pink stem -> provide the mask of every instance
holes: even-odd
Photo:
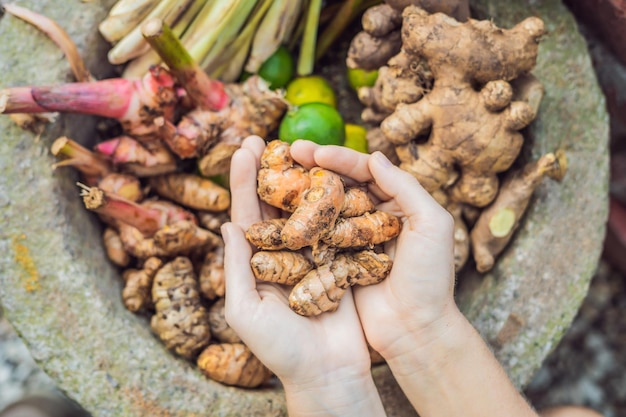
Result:
[[[37,103],[32,96],[32,87],[13,87],[0,90],[0,114],[19,113],[41,113],[48,112],[48,110]]]
[[[145,207],[134,202],[114,194],[106,192],[97,187],[89,187],[79,184],[82,188],[81,195],[86,208],[99,214],[116,220],[136,228],[146,235],[151,235],[165,225],[166,217],[162,212],[156,209]]]

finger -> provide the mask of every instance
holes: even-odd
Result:
[[[261,220],[262,216],[261,210],[257,193],[257,182],[258,160],[254,150],[243,146],[235,152],[231,160],[230,178],[231,200],[231,220],[245,230],[252,224]]]
[[[443,216],[448,213],[434,199],[419,183],[412,175],[391,163],[382,152],[374,152],[368,161],[368,166],[371,173],[376,184],[382,192],[386,194],[394,200],[409,219],[416,216],[420,219]]]
[[[294,160],[305,168],[310,169],[317,165],[314,158],[314,153],[321,146],[314,142],[307,140],[296,140],[291,144],[290,149],[290,153]]]
[[[221,232],[225,243],[224,256],[225,286],[225,306],[227,313],[230,317],[237,317],[242,316],[235,312],[244,307],[252,307],[260,301],[259,295],[256,289],[256,280],[250,268],[250,261],[252,254],[251,248],[245,237],[243,230],[236,223],[228,222],[221,226]]]
[[[350,178],[361,183],[366,183],[373,180],[367,162],[370,157],[370,155],[359,152],[346,147],[330,145],[328,146],[322,146],[317,149],[314,154],[316,164],[324,168],[335,172],[339,174]]]
[[[261,157],[265,149],[266,144],[264,140],[259,136],[255,135],[251,135],[246,137],[242,143],[241,147],[249,150],[254,154],[256,159],[260,164]]]

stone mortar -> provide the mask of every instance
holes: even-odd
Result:
[[[286,416],[284,396],[279,386],[254,391],[227,387],[203,377],[192,365],[171,355],[149,331],[148,323],[125,309],[120,299],[121,281],[117,270],[106,260],[100,240],[101,227],[95,217],[83,209],[75,183],[78,177],[70,169],[51,170],[54,159],[48,150],[54,138],[65,134],[89,146],[96,141],[94,117],[63,116],[46,128],[40,139],[16,127],[7,117],[0,117],[0,252],[0,296],[6,315],[25,342],[37,362],[69,396],[97,417],[166,416]],[[507,28],[531,14],[543,18],[549,31],[542,42],[535,74],[547,88],[537,121],[529,128],[527,156],[534,157],[559,147],[566,149],[571,167],[562,184],[546,180],[537,192],[514,241],[491,272],[482,277],[465,271],[459,275],[459,304],[487,341],[516,385],[524,386],[570,325],[586,293],[600,255],[607,212],[608,164],[608,124],[603,96],[596,83],[584,40],[578,33],[574,19],[558,0],[497,1],[483,0],[472,2],[474,17],[490,17],[499,25]],[[62,53],[40,32],[7,14],[0,19],[0,87],[65,82],[73,79]],[[59,21],[78,44],[92,72],[99,78],[112,76],[112,69],[103,63],[106,49],[95,28],[114,1],[64,1],[25,0],[19,3]],[[386,366],[377,366],[373,371],[389,416],[415,415]]]

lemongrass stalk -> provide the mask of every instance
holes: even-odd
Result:
[[[66,57],[76,80],[80,82],[91,81],[95,78],[89,73],[76,45],[66,31],[55,21],[45,16],[22,7],[12,4],[2,4],[4,11],[29,23],[44,33],[59,47]]]
[[[274,0],[263,0],[253,12],[248,22],[233,42],[226,49],[224,53],[213,59],[211,63],[203,68],[215,78],[221,78],[224,82],[234,81],[240,76],[251,45],[258,26],[268,9],[272,4]]]
[[[306,25],[306,10],[308,10],[309,6],[311,0],[302,0],[302,7],[305,12],[301,14],[290,38],[286,43],[287,47],[290,51],[294,51],[296,47],[300,41]],[[322,12],[320,10],[320,19]]]
[[[189,29],[188,33],[183,36],[182,41],[188,50],[193,59],[203,67],[203,62],[208,54],[215,47],[219,39],[221,44],[220,53],[223,49],[223,43],[220,39],[231,36],[239,31],[242,24],[244,23],[252,8],[256,4],[256,0],[215,0],[210,3],[209,8],[205,7],[194,21]]]
[[[304,32],[301,44],[297,66],[297,74],[300,76],[305,76],[309,75],[313,72],[315,61],[315,52],[318,28],[319,18],[322,4],[322,0],[311,0],[307,11]]]
[[[302,0],[275,0],[262,20],[254,36],[249,57],[245,67],[248,72],[256,73],[260,67],[279,47],[288,36],[292,33],[298,17],[301,12]]]
[[[146,207],[117,195],[105,191],[97,187],[89,187],[78,182],[79,187],[81,188],[80,195],[86,208],[108,218],[111,218],[134,227],[147,235],[152,235],[164,225],[164,218],[163,213],[158,210]]]
[[[149,19],[157,17],[163,19],[168,25],[173,23],[187,8],[193,0],[162,0],[148,15],[144,20],[123,38],[112,48],[109,51],[107,57],[111,64],[122,64],[145,53],[150,50],[150,47],[143,37],[141,31],[141,25]]]
[[[161,64],[162,60],[156,51],[150,49],[149,51],[129,61],[124,69],[122,76],[124,78],[135,78],[140,77],[148,71],[151,66]],[[195,1],[185,12],[181,18],[177,20],[171,28],[172,32],[180,39],[182,35],[188,28],[197,15],[199,11],[208,0],[203,0],[201,1]]]
[[[194,106],[204,109],[216,111],[221,109],[230,101],[222,83],[210,78],[191,57],[180,41],[160,18],[152,18],[142,25],[142,34],[151,46],[158,54],[188,94]]]
[[[70,166],[76,169],[88,177],[100,178],[104,177],[113,171],[110,161],[86,148],[81,145],[77,142],[65,136],[56,139],[51,146],[51,153],[59,159],[59,162],[53,164],[53,169],[63,166]]]
[[[325,28],[318,38],[315,54],[315,59],[319,60],[327,51],[356,16],[362,1],[363,0],[346,0],[342,5],[339,11]]]
[[[116,4],[111,8],[107,16],[98,26],[99,32],[107,42],[114,43],[120,40],[132,30],[156,7],[160,0],[118,0]]]
[[[213,47],[209,49],[199,49],[198,52],[202,54],[202,58],[200,62],[201,67],[205,68],[218,56],[225,52],[229,44],[233,42],[244,26],[249,19],[254,8],[255,8],[259,0],[250,0],[248,1],[243,1],[232,14],[227,26],[223,28]]]

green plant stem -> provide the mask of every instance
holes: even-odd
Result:
[[[307,11],[305,27],[300,49],[299,57],[297,65],[297,74],[300,76],[305,76],[309,75],[313,72],[315,61],[315,52],[317,37],[318,26],[322,3],[322,0],[311,0]]]
[[[357,15],[363,0],[346,0],[319,37],[317,41],[317,47],[315,53],[315,59],[318,60],[325,54],[328,49],[336,40],[350,23]]]
[[[158,54],[186,91],[194,105],[203,109],[212,110],[218,110],[227,105],[229,98],[221,82],[211,79],[192,58],[179,39],[162,19],[154,18],[148,20],[142,27],[142,34],[149,44]]]

